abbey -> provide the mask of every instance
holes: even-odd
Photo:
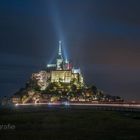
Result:
[[[47,70],[41,71],[38,73],[33,73],[31,78],[37,80],[37,83],[41,90],[45,90],[49,83],[55,83],[59,82],[68,84],[71,83],[72,83],[80,87],[82,87],[84,84],[83,76],[82,76],[80,68],[76,69],[71,65],[69,61],[64,59],[62,51],[62,43],[63,42],[59,41],[59,46],[58,50],[57,57],[54,64],[47,64],[46,69]]]
[[[56,64],[48,64],[47,67],[47,71],[50,71],[51,75],[51,82],[60,82],[69,83],[74,80],[77,84],[80,83],[78,84],[83,84],[83,79],[80,69],[74,69],[74,67],[72,67],[72,66],[69,62],[68,60],[64,60],[64,58],[62,52],[62,43],[63,42],[59,41],[59,46],[56,62]]]

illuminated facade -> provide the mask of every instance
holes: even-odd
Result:
[[[37,84],[40,88],[40,90],[45,90],[48,85],[48,82],[47,82],[50,77],[50,73],[49,73],[45,71],[41,71],[38,73],[33,73],[31,78],[34,79],[38,80],[37,81]]]
[[[56,64],[48,64],[47,66],[47,70],[50,71],[50,76],[51,82],[61,82],[66,83],[75,82],[73,83],[77,84],[83,85],[83,79],[80,69],[74,69],[71,65],[68,60],[64,60],[62,53],[62,43],[63,42],[59,41],[59,46],[56,62]]]
[[[72,74],[70,70],[55,70],[57,71],[52,71],[51,74],[51,82],[59,82],[70,83],[71,81]]]

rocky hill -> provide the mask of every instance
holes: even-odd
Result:
[[[88,86],[77,83],[75,79],[69,83],[65,83],[61,82],[61,80],[58,82],[51,82],[49,74],[47,71],[41,71],[37,73],[33,73],[29,80],[27,82],[24,88],[22,88],[13,95],[12,100],[13,103],[31,103],[50,102],[65,101],[78,102],[76,101],[83,102],[97,102],[99,101],[104,102],[119,101],[119,102],[124,100],[121,97],[104,94],[104,92],[96,87],[95,85]]]

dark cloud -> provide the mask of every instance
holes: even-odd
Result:
[[[15,92],[18,88],[23,87],[25,82],[33,72],[37,71],[42,68],[54,57],[57,50],[58,40],[62,39],[66,51],[67,49],[67,54],[74,64],[81,67],[87,83],[96,83],[97,86],[107,92],[114,95],[119,95],[127,99],[140,99],[139,90],[140,64],[139,66],[140,54],[140,15],[139,17],[140,11],[139,6],[140,2],[137,0],[95,0],[46,0],[38,1],[40,0],[29,0],[23,1],[15,0],[9,1],[5,0],[0,2],[0,80],[1,96],[6,95],[10,95]]]

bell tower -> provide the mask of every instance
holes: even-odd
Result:
[[[58,70],[62,70],[63,68],[63,62],[62,49],[62,43],[63,42],[59,41],[59,46],[57,59],[56,66],[57,71]]]

